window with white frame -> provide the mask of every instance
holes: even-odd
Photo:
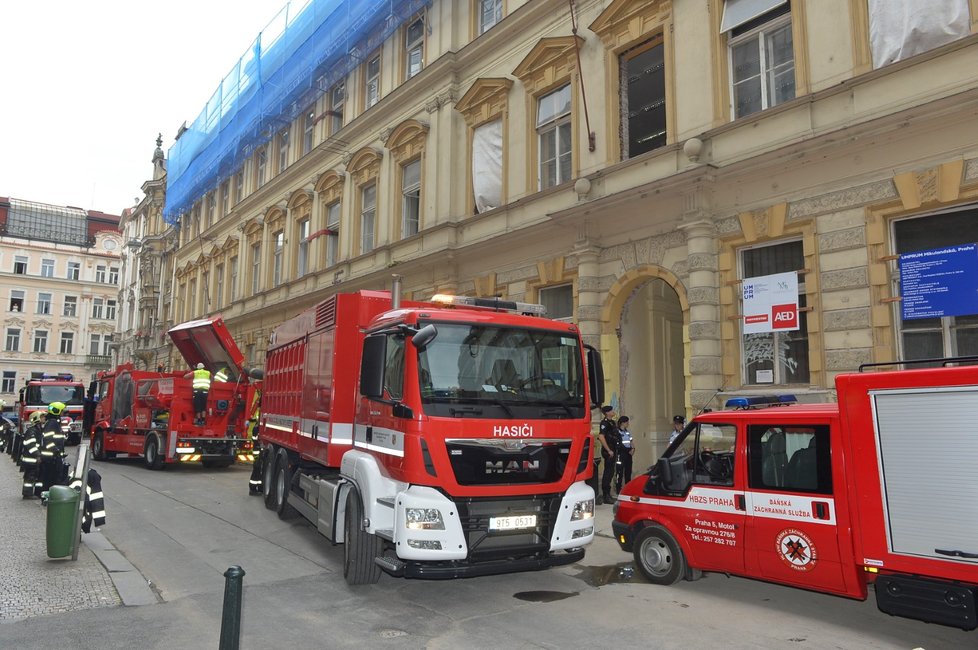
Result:
[[[361,193],[360,236],[360,253],[363,254],[372,251],[374,247],[374,235],[376,211],[376,185],[372,183],[362,188]]]
[[[204,227],[207,228],[211,226],[215,222],[217,198],[217,192],[212,190],[207,196],[206,221]]]
[[[337,201],[327,206],[326,223],[326,235],[327,239],[326,246],[326,266],[330,267],[336,264],[338,260],[339,234],[340,232],[340,202]]]
[[[79,280],[80,276],[80,262],[68,262],[67,271],[67,279],[72,280]]]
[[[666,145],[666,109],[664,48],[661,35],[619,55],[620,69],[621,144],[622,159],[627,159]]]
[[[405,238],[417,234],[419,230],[420,216],[420,197],[421,193],[420,160],[416,160],[402,166],[402,213],[401,236]]]
[[[809,348],[804,275],[800,272],[798,278],[799,330],[791,331],[746,334],[742,335],[743,384],[805,384],[810,382]],[[803,270],[805,265],[802,241],[789,241],[744,248],[739,251],[739,260],[742,279]]]
[[[261,285],[261,243],[254,243],[251,247],[252,277],[251,288],[252,294],[256,294],[260,291]]]
[[[103,265],[96,265],[95,281],[99,283],[105,283],[107,278],[107,267]]]
[[[68,355],[73,354],[74,334],[73,332],[68,332],[62,331],[60,339],[60,354],[64,354]]]
[[[119,267],[109,267],[108,279],[108,283],[114,285],[119,285]]]
[[[230,301],[235,301],[237,294],[238,272],[238,256],[232,256],[229,261],[229,297]]]
[[[278,172],[280,173],[286,170],[289,164],[290,142],[290,130],[287,128],[279,133],[278,138],[278,144],[279,148],[278,155]]]
[[[922,359],[940,359],[950,357],[978,355],[978,314],[969,314],[904,320],[900,303],[895,303],[894,323],[898,323],[899,335],[899,358],[907,360]],[[978,243],[978,206],[970,205],[956,210],[895,220],[891,223],[894,252],[898,255],[959,245]],[[894,295],[900,295],[899,274],[894,275]]]
[[[365,71],[365,108],[369,108],[376,104],[380,98],[380,54],[378,53],[368,60]]]
[[[345,82],[340,82],[332,87],[329,94],[330,101],[329,118],[329,135],[333,135],[343,128],[345,98]]]
[[[306,110],[303,115],[302,155],[305,155],[312,151],[314,144],[314,140],[316,119],[315,106],[313,105]]]
[[[279,231],[273,234],[274,247],[273,250],[273,263],[272,286],[277,288],[282,282],[282,271],[284,248],[284,231]]]
[[[8,327],[6,331],[5,351],[19,352],[20,348],[20,336],[21,332],[20,328],[12,327]]]
[[[230,203],[230,180],[225,180],[221,186],[221,198],[222,202],[221,207],[221,217],[225,216],[229,213]]]
[[[191,278],[188,283],[188,298],[185,307],[185,317],[189,319],[195,316],[197,307],[197,282],[196,278]]]
[[[573,295],[573,284],[566,284],[564,285],[541,288],[539,291],[539,301],[546,309],[546,314],[548,318],[570,322],[574,318],[573,308],[574,304]]]
[[[244,170],[240,169],[235,176],[235,203],[240,202],[244,197]]]
[[[50,315],[52,312],[52,293],[39,292],[36,313],[40,315]]]
[[[64,296],[63,311],[62,315],[66,317],[73,317],[77,316],[77,308],[78,300],[77,296]]]
[[[224,264],[218,264],[215,268],[215,290],[216,304],[217,308],[222,308],[224,304],[224,273],[225,269]]]
[[[24,256],[15,256],[14,260],[13,273],[16,274],[27,274],[28,261],[28,257]]]
[[[44,330],[35,330],[33,334],[33,352],[38,353],[47,353],[48,332]]]
[[[478,22],[478,34],[480,35],[484,33],[502,19],[502,0],[477,0]]]
[[[2,380],[0,380],[0,392],[5,393],[14,393],[16,388],[16,371],[3,371],[2,376]]]
[[[10,295],[9,311],[14,312],[23,312],[25,304],[25,292],[22,290],[11,290]]]
[[[259,188],[263,186],[266,180],[267,154],[267,147],[263,146],[258,149],[255,158],[255,186]]]
[[[108,320],[115,320],[117,313],[117,301],[109,299],[110,300],[106,300],[105,318]]]
[[[570,180],[571,172],[571,100],[570,85],[568,84],[539,98],[537,104],[536,130],[538,139],[539,165],[538,189],[546,189]]]
[[[91,317],[94,319],[100,319],[104,318],[104,298],[94,298],[92,306],[92,313]]]
[[[409,79],[417,74],[422,70],[423,64],[424,39],[425,33],[425,17],[422,15],[409,22],[405,29],[405,78]]]
[[[41,276],[50,278],[54,276],[55,260],[51,259],[42,259],[41,266]]]
[[[786,0],[762,0],[752,3],[726,1],[721,30],[729,33],[729,58],[733,118],[740,118],[795,98],[794,58],[790,6]],[[759,15],[755,11],[765,11]]]
[[[90,338],[89,355],[98,356],[102,354],[103,338],[101,334],[95,333],[91,333]]]
[[[310,220],[307,218],[299,221],[297,225],[298,235],[298,241],[296,255],[296,277],[304,276],[309,270],[308,266],[310,241],[308,241],[310,225]]]

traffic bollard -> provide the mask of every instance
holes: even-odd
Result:
[[[239,566],[235,565],[231,567],[223,574],[226,579],[219,650],[239,650],[239,641],[243,576],[246,572]]]

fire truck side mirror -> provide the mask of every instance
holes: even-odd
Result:
[[[384,376],[387,337],[383,335],[367,336],[364,341],[361,363],[360,388],[361,395],[377,400],[383,396]]]
[[[428,324],[423,327],[412,336],[412,342],[419,351],[423,350],[437,335],[437,330],[434,324]]]
[[[264,378],[264,370],[260,368],[245,368],[245,373],[250,379],[261,380]]]
[[[593,409],[604,403],[604,383],[603,368],[600,353],[593,346],[586,345],[587,355],[587,368],[591,407]]]

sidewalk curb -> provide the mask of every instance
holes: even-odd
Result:
[[[156,604],[161,602],[157,595],[150,587],[148,582],[130,562],[99,532],[94,532],[82,535],[82,541],[94,554],[99,561],[105,568],[122,601],[124,606],[138,606]]]

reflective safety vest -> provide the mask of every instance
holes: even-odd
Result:
[[[218,382],[227,382],[228,380],[227,368],[223,368],[217,372],[214,377],[214,380]]]
[[[208,391],[211,383],[211,372],[205,369],[199,369],[195,370],[194,369],[192,386],[194,391]]]

